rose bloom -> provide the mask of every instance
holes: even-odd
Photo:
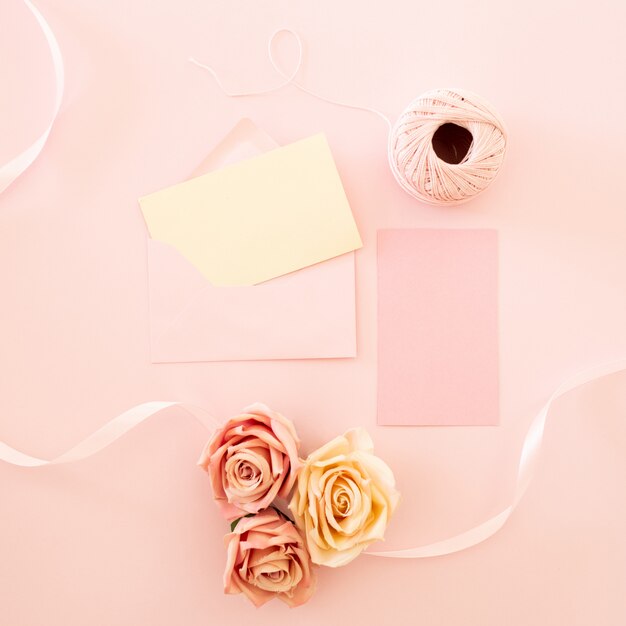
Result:
[[[258,607],[276,597],[292,607],[305,603],[314,592],[316,579],[304,540],[294,524],[280,516],[275,510],[271,509],[253,516],[241,518],[236,524],[234,531],[226,535],[227,561],[224,577],[224,593],[233,594],[243,593]]]
[[[299,475],[297,485],[289,507],[295,517],[296,523],[306,537],[308,548],[313,562],[332,567],[342,566],[350,562],[370,544],[383,538],[388,523],[399,501],[399,493],[396,489],[394,476],[387,464],[373,454],[373,444],[367,432],[362,429],[353,429],[336,438],[309,455]]]
[[[276,497],[286,498],[292,489],[302,463],[298,456],[299,442],[293,425],[289,420],[262,404],[255,404],[246,408],[243,413],[228,420],[226,424],[215,432],[203,451],[199,463],[209,474],[215,500],[226,519],[233,519],[247,513],[256,513],[268,507]]]

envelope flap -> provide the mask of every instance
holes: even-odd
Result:
[[[210,152],[192,174],[190,178],[196,177],[229,165],[233,164],[269,151],[279,147],[279,145],[273,138],[247,118],[242,118],[216,146]]]

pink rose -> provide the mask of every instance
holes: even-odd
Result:
[[[293,425],[289,420],[262,404],[255,404],[246,408],[242,414],[232,418],[221,428],[215,432],[202,453],[199,463],[209,474],[215,500],[226,519],[233,519],[247,513],[256,513],[268,507],[277,497],[286,498],[292,490],[302,463],[298,456],[299,442]]]
[[[243,593],[258,607],[276,597],[292,607],[302,605],[311,597],[315,589],[315,574],[303,539],[293,523],[283,518],[275,511],[271,509],[255,516],[242,518],[237,522],[233,532],[225,536],[225,542],[227,549],[227,561],[224,577],[224,593],[233,594]]]

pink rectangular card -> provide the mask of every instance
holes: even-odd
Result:
[[[408,229],[404,230],[380,230],[378,236],[378,424],[385,425],[497,425],[499,420],[498,345],[498,239],[496,230]]]

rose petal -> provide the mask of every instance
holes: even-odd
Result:
[[[225,541],[227,548],[227,565],[224,577],[226,593],[244,593],[256,606],[260,606],[272,598],[279,598],[290,606],[297,606],[309,599],[315,589],[315,577],[312,571],[310,557],[304,546],[304,540],[294,525],[281,517],[276,511],[272,510],[240,520],[232,533],[226,536]]]
[[[302,529],[313,562],[334,567],[345,565],[361,553],[367,546],[383,537],[390,518],[399,502],[399,494],[395,487],[395,479],[391,470],[384,461],[373,455],[371,437],[362,429],[354,429],[331,441],[309,455],[299,475],[297,486],[289,506],[298,527]]]

